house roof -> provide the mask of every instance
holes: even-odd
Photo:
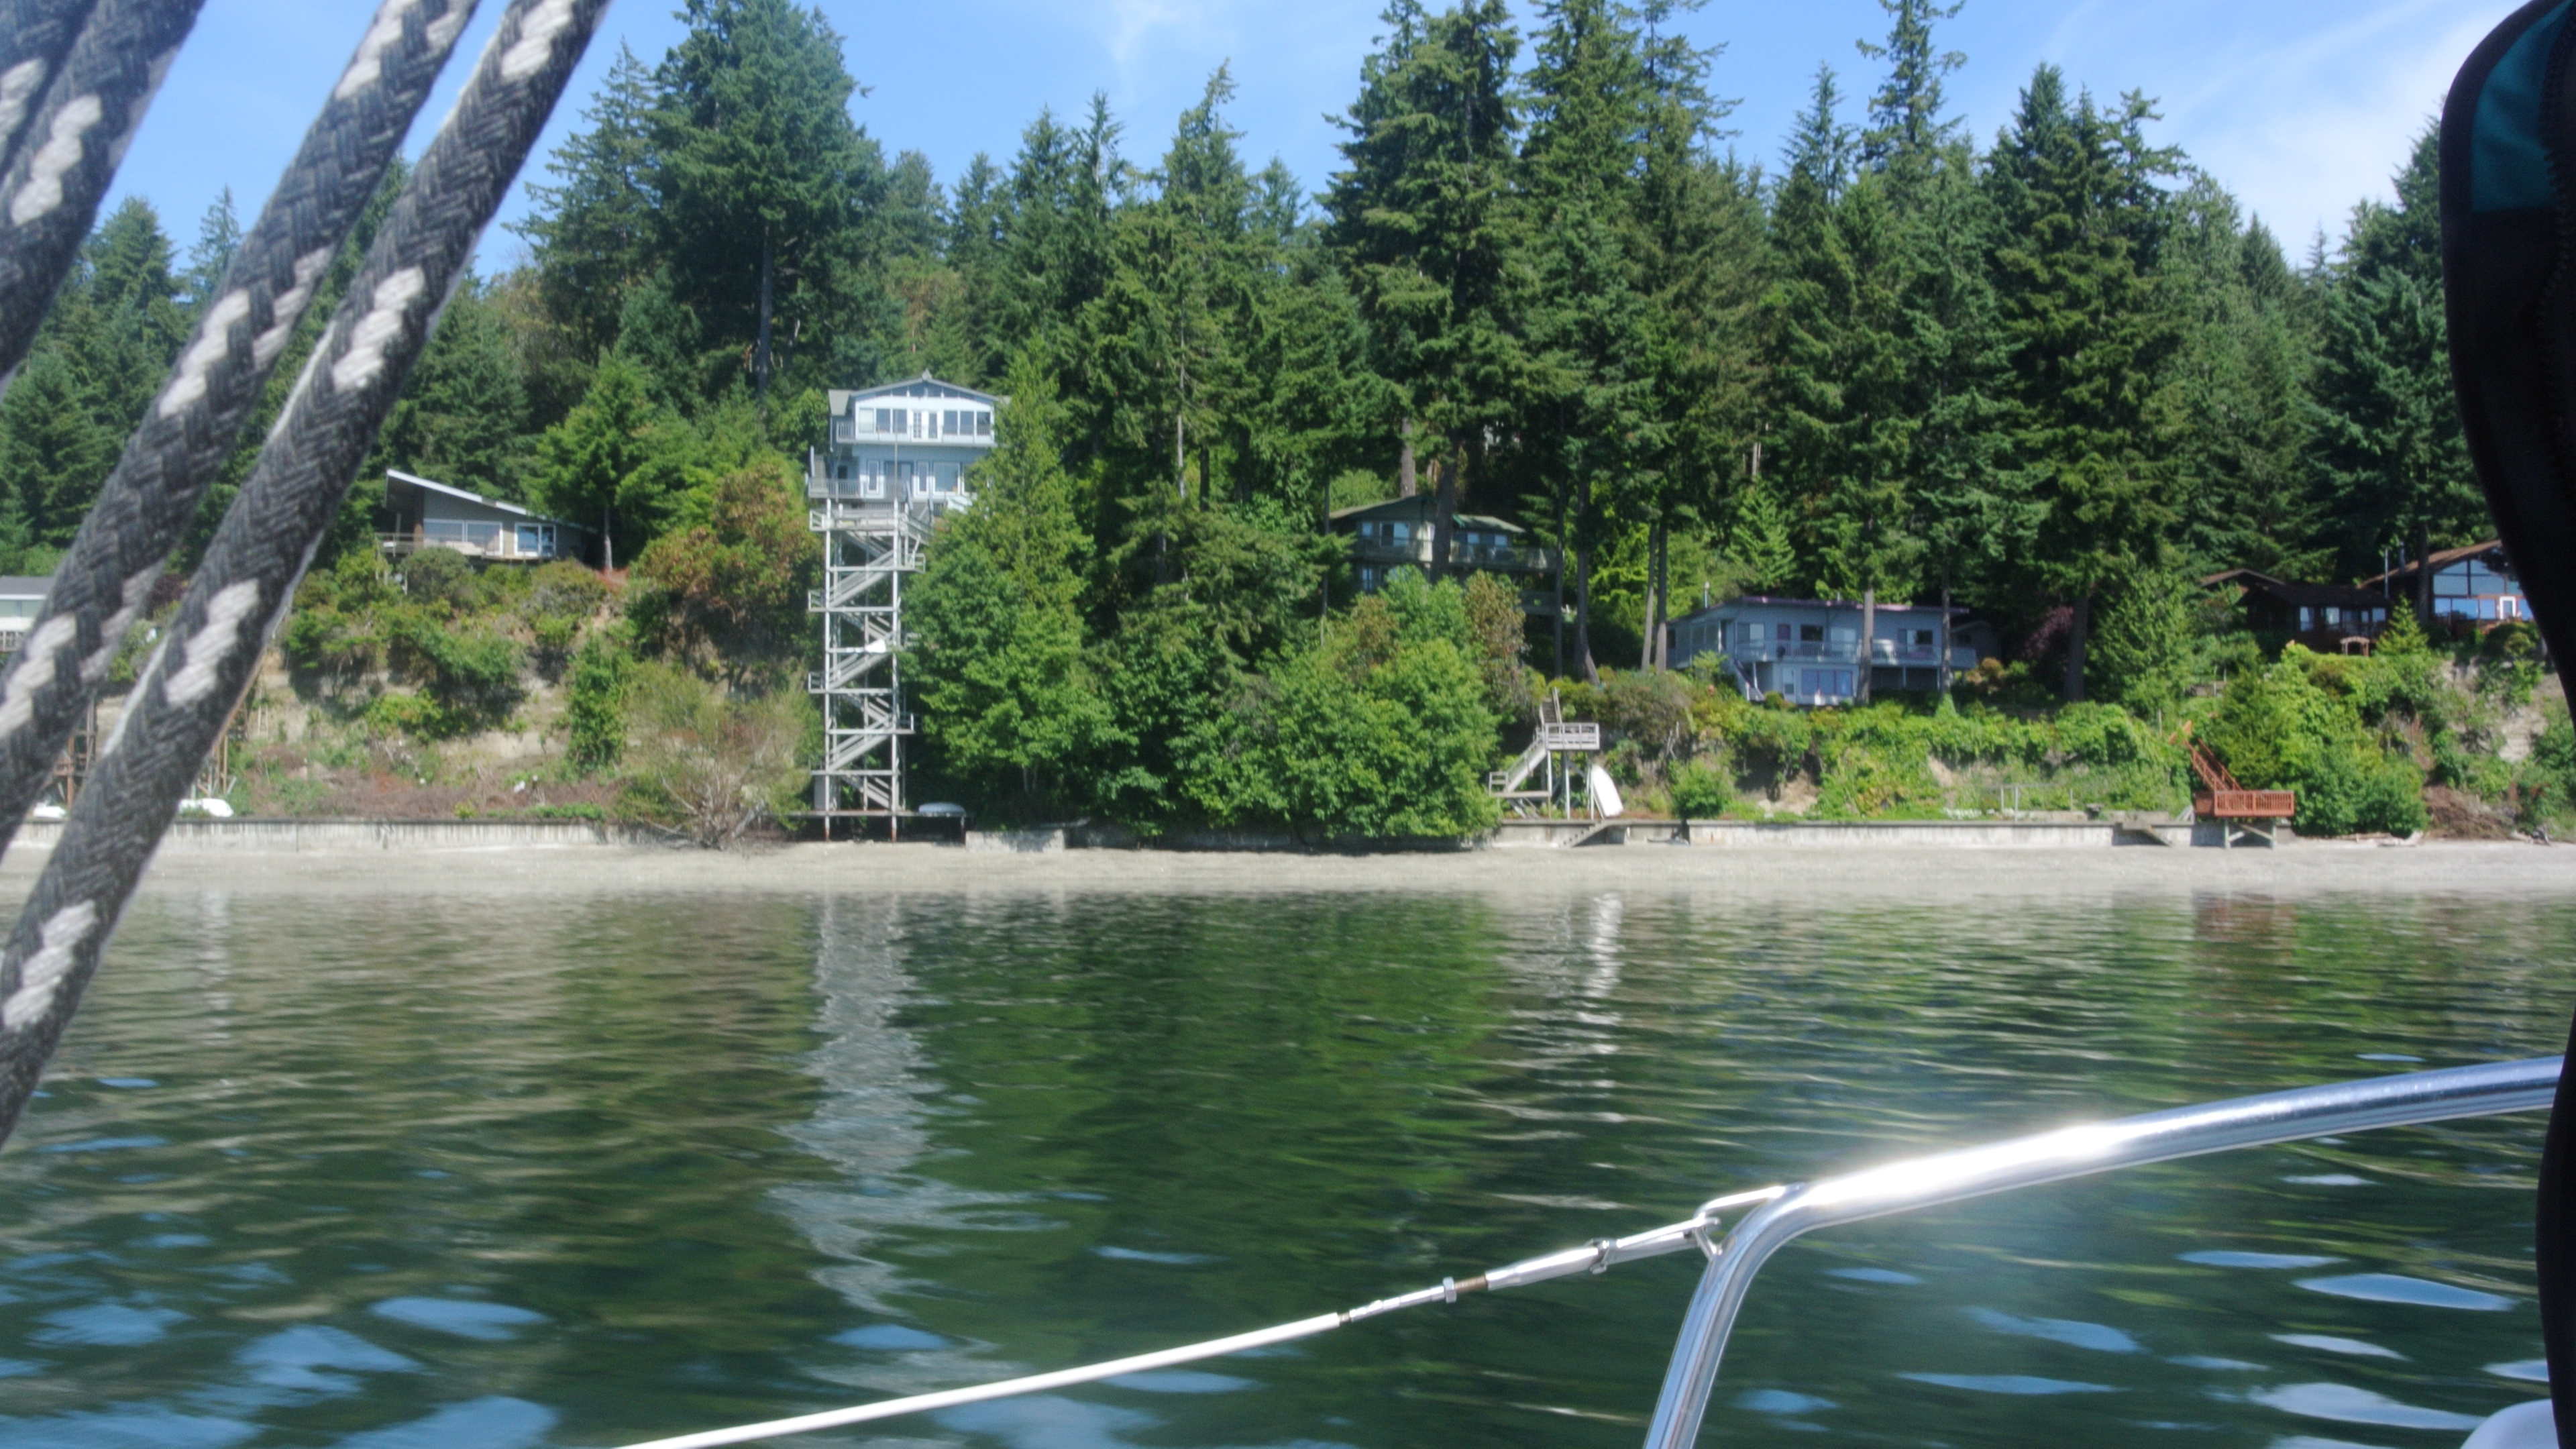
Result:
[[[2230,584],[2272,597],[2291,607],[2355,609],[2387,608],[2388,600],[2380,593],[2359,587],[2325,584],[2310,584],[2287,582],[2250,569],[2239,568],[2212,575],[2200,580],[2202,586],[2213,587]]]
[[[880,399],[944,399],[974,401],[996,406],[1006,405],[1009,400],[1006,396],[987,393],[938,379],[926,371],[918,377],[858,390],[832,389],[827,396],[829,410],[837,416],[861,401]]]
[[[453,498],[540,522],[554,523],[564,527],[579,528],[583,525],[536,514],[523,506],[477,494],[467,490],[398,470],[388,469],[386,475],[388,479]]]
[[[14,599],[45,598],[49,593],[54,581],[51,575],[45,576],[0,576],[0,598]]]
[[[1429,517],[1436,511],[1437,495],[1425,492],[1371,504],[1358,505],[1334,511],[1328,517],[1333,524],[1413,517]],[[1514,534],[1524,534],[1528,531],[1521,526],[1495,516],[1461,513],[1454,516],[1459,526],[1498,530]]]
[[[2492,562],[2511,575],[2510,560],[2505,556],[2501,539],[2491,539],[2453,549],[2435,551],[2429,557],[2430,564],[2437,571],[2453,563],[2490,554],[2494,555]],[[2364,586],[2412,578],[2418,566],[2416,561],[2410,561],[2386,573],[2361,580]]]
[[[1739,609],[1747,605],[1845,610],[1856,613],[1863,611],[1863,602],[1853,600],[1823,600],[1760,596],[1738,596],[1672,618],[1667,622],[1680,623]],[[1875,605],[1875,612],[1882,615],[1920,613],[1938,616],[1943,611],[1940,605],[1881,602]],[[1964,607],[1952,607],[1947,612],[1954,618],[1969,615],[1972,611]]]

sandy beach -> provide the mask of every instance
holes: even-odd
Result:
[[[2262,895],[2576,894],[2576,847],[2434,842],[2411,846],[2299,841],[2269,851],[2134,847],[2075,849],[1640,845],[1576,850],[1536,849],[1359,855],[1098,850],[1023,855],[979,853],[933,844],[804,844],[729,851],[617,845],[481,849],[268,851],[174,848],[163,851],[144,882],[145,891],[507,895],[619,893],[1007,892],[1100,891],[1232,893],[1381,891],[1498,893],[1527,896],[1629,889],[1769,897],[2091,897],[2220,893]],[[47,852],[22,846],[0,863],[0,892],[24,893]]]

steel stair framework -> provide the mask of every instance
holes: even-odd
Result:
[[[898,652],[910,642],[901,621],[905,577],[920,569],[931,523],[926,503],[871,503],[839,500],[809,511],[809,528],[824,536],[825,587],[809,592],[808,607],[824,621],[824,669],[808,673],[808,689],[820,698],[826,737],[823,764],[814,774],[814,811],[829,826],[834,819],[896,818],[905,812],[904,741],[915,732],[914,718],[905,709]]]

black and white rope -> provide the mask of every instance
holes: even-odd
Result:
[[[199,10],[203,0],[101,0],[51,82],[0,182],[0,375],[12,373],[22,359],[90,227],[129,141]]]
[[[307,366],[159,647],[143,670],[0,957],[0,1141],[13,1128],[153,850],[238,697],[434,325],[436,314],[535,141],[608,0],[513,0],[472,81],[395,206]]]
[[[27,119],[41,99],[45,85],[65,58],[97,0],[0,0],[0,171],[12,162]]]
[[[50,596],[0,681],[0,851],[48,783],[66,741],[95,698],[108,666],[262,394],[275,363],[306,310],[314,285],[348,237],[476,7],[477,0],[384,0],[275,191],[245,237],[197,328],[108,479],[55,576]]]

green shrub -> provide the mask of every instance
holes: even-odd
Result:
[[[461,554],[445,547],[425,547],[412,554],[401,564],[400,575],[404,591],[415,601],[443,606],[452,612],[470,609],[477,592],[474,566]]]
[[[1734,800],[1733,788],[1723,769],[1707,759],[1692,759],[1676,767],[1669,776],[1668,789],[1673,810],[1682,820],[1718,818]]]
[[[632,665],[629,655],[606,639],[594,639],[575,656],[570,672],[565,715],[567,760],[576,770],[587,773],[616,764],[624,751],[627,731],[625,707]]]

